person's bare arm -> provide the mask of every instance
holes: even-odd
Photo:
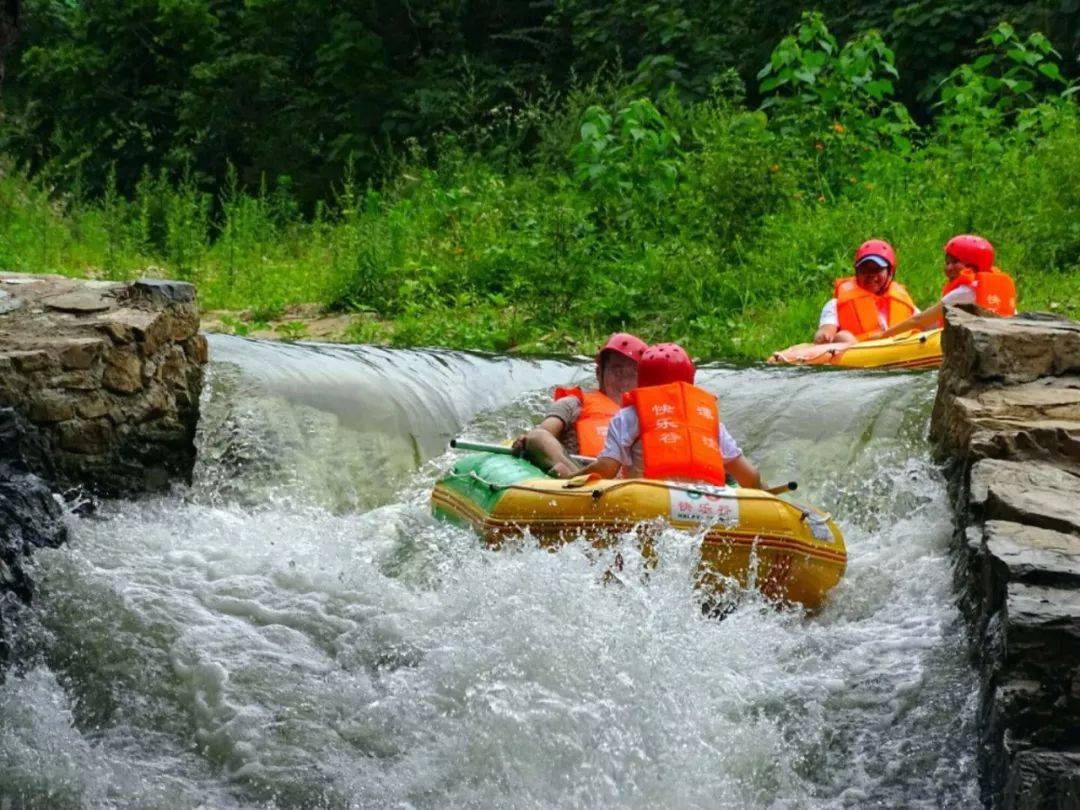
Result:
[[[813,338],[813,343],[817,344],[832,343],[838,329],[837,325],[830,324],[824,324],[819,327]]]
[[[734,459],[725,461],[725,471],[731,475],[741,487],[756,489],[764,488],[763,482],[758,469],[743,454]]]
[[[566,472],[576,471],[577,465],[569,457],[559,439],[566,425],[556,416],[548,416],[536,427],[525,434],[523,446],[525,455],[537,466],[556,475],[562,476]]]
[[[561,476],[567,478],[579,475],[596,474],[603,478],[608,479],[615,478],[618,474],[622,464],[616,459],[605,457],[600,457],[583,468]]]
[[[890,337],[914,330],[923,331],[934,328],[940,323],[944,306],[940,302],[931,306],[925,310],[888,329],[871,335],[871,339]]]

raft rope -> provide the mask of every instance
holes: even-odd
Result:
[[[914,342],[922,344],[927,342],[929,336],[924,332],[920,332],[913,334],[894,338],[894,345],[907,345]],[[856,350],[879,350],[883,347],[856,343],[844,349],[832,349],[828,350],[829,355],[834,356],[838,353],[844,353]]]
[[[470,478],[488,487],[489,491],[494,492],[516,490],[548,496],[557,495],[587,497],[597,501],[605,494],[629,485],[654,487],[669,491],[675,489],[689,493],[715,497],[717,493],[692,487],[666,483],[644,479],[635,479],[618,482],[603,489],[594,489],[587,492],[574,488],[564,488],[552,490],[520,484],[499,484],[485,479],[473,470],[466,475],[450,472],[447,477],[456,478]],[[810,509],[784,501],[773,495],[739,495],[730,496],[742,500],[765,500],[781,503],[788,507],[799,511],[801,520],[805,522],[811,519],[813,513]],[[821,519],[827,521],[831,519],[831,514],[821,513]]]

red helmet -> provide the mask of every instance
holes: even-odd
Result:
[[[984,238],[976,235],[958,235],[949,240],[944,247],[947,256],[974,267],[977,272],[989,272],[993,267],[995,252],[991,243]]]
[[[688,355],[682,347],[673,343],[664,343],[648,347],[642,356],[638,368],[638,387],[661,385],[681,381],[693,384],[695,377],[696,368]]]
[[[891,275],[895,273],[896,261],[895,252],[892,246],[886,241],[878,239],[872,239],[865,242],[857,249],[854,259],[854,264],[856,268],[866,259],[876,258],[886,263]],[[878,262],[874,262],[880,266],[885,266]]]
[[[634,335],[627,333],[613,333],[601,349],[597,352],[596,359],[598,370],[605,352],[614,351],[637,362],[641,360],[643,353],[648,347],[644,341]]]

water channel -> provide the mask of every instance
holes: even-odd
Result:
[[[553,554],[526,543],[506,553],[486,550],[471,533],[433,521],[426,502],[433,480],[452,463],[445,444],[454,435],[498,441],[535,423],[554,384],[588,380],[591,365],[571,359],[538,361],[450,352],[273,343],[213,337],[194,484],[161,497],[103,503],[94,516],[71,516],[72,542],[35,558],[39,595],[26,614],[18,646],[24,665],[0,687],[0,798],[13,807],[261,808],[936,807],[977,806],[974,717],[976,678],[965,657],[963,626],[951,592],[950,509],[924,435],[937,379],[934,375],[712,367],[699,371],[699,383],[719,394],[725,424],[770,480],[798,479],[801,499],[833,512],[847,537],[847,575],[819,616],[777,610],[750,595],[722,621],[703,616],[693,593],[693,537],[664,535],[669,549],[652,575],[606,585],[583,540]]]

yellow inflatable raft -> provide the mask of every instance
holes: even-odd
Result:
[[[794,365],[828,365],[851,368],[911,369],[940,367],[942,361],[941,328],[924,332],[916,332],[890,338],[853,343],[799,344],[773,354],[767,362]]]
[[[724,578],[733,578],[743,585],[751,584],[775,601],[801,604],[812,610],[820,606],[829,590],[838,583],[847,565],[843,535],[828,515],[759,490],[678,484],[646,479],[570,481],[549,478],[527,462],[510,456],[482,453],[462,458],[434,487],[431,504],[436,517],[473,528],[487,541],[497,547],[504,536],[528,530],[542,545],[554,547],[584,535],[599,547],[609,544],[619,532],[659,517],[672,526],[692,532],[703,530],[701,552],[701,582],[722,588]],[[653,554],[647,526],[644,531],[647,554]]]

